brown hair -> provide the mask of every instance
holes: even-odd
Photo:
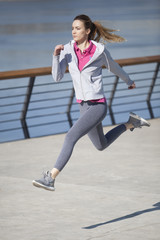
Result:
[[[114,32],[118,30],[110,29],[105,27],[99,22],[98,21],[92,22],[90,18],[86,15],[79,15],[75,17],[74,20],[78,20],[83,21],[84,25],[86,29],[90,29],[91,31],[89,35],[89,39],[87,40],[93,40],[97,42],[98,42],[102,39],[104,40],[102,41],[112,42],[110,43],[117,42],[122,42],[126,40],[122,37],[113,33]]]

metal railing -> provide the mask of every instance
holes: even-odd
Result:
[[[0,142],[47,135],[66,132],[78,118],[79,114],[78,103],[77,105],[71,80],[67,69],[63,80],[56,84],[51,77],[51,67],[46,67],[44,68],[40,68],[20,70],[14,71],[0,72]],[[103,82],[105,94],[107,99],[109,112],[107,117],[102,124],[106,125],[117,124],[125,121],[127,115],[129,111],[135,111],[139,113],[143,113],[143,117],[150,118],[160,117],[160,78],[159,73],[160,59],[160,55],[156,56],[122,59],[117,61],[125,70],[136,83],[136,89],[132,90],[128,90],[125,83],[111,73],[108,73],[104,67],[103,72]]]

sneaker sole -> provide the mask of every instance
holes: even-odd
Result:
[[[35,187],[42,188],[46,190],[53,191],[55,191],[55,188],[53,187],[48,187],[33,180],[32,183]]]
[[[138,120],[142,121],[147,124],[147,125],[149,128],[151,124],[146,120],[141,117],[140,117],[137,115],[133,113],[130,113],[130,116]]]

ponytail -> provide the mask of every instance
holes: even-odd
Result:
[[[124,38],[114,33],[115,32],[119,30],[110,29],[105,27],[101,24],[101,23],[97,21],[93,22],[91,20],[88,16],[84,15],[80,15],[76,17],[75,16],[74,20],[78,20],[83,21],[86,29],[90,29],[91,32],[90,33],[88,38],[90,38],[87,40],[93,40],[97,42],[99,42],[102,38],[103,42],[109,42],[113,43],[116,42],[120,42],[127,41]]]
[[[102,38],[104,42],[106,42],[104,41],[112,43],[116,42],[120,42],[127,41],[124,38],[114,33],[115,32],[119,30],[110,29],[105,27],[100,23],[96,21],[97,22],[93,22],[93,27],[94,31],[91,31],[91,33],[89,37],[90,37],[90,40],[95,40],[93,41],[99,42]]]

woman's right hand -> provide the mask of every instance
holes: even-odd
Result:
[[[56,56],[60,55],[61,50],[65,49],[64,48],[64,45],[60,44],[62,45],[58,45],[55,47],[53,55]]]

